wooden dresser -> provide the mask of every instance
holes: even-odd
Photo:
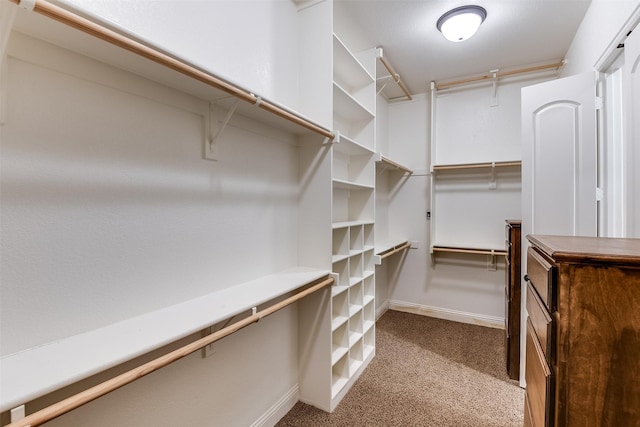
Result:
[[[640,239],[622,239],[529,235],[528,239],[532,244],[527,253],[527,288],[526,305],[527,309],[526,364],[525,426],[596,426],[627,427],[640,426]]]
[[[517,220],[507,220],[505,227],[505,245],[506,253],[505,284],[505,349],[506,367],[509,377],[513,379],[519,379],[520,357],[520,339],[521,272],[521,221]]]

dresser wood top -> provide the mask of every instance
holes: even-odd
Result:
[[[640,267],[640,239],[612,238],[579,237],[575,236],[562,236],[540,235],[535,234],[533,235],[527,235],[527,239],[533,244],[549,256],[557,261],[572,262],[600,262],[617,263],[637,265]]]

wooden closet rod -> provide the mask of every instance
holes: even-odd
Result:
[[[380,259],[384,259],[388,257],[406,249],[410,248],[411,244],[409,242],[405,242],[405,243],[395,247],[384,253],[380,255]]]
[[[53,4],[45,0],[32,0],[28,2],[21,0],[8,0],[19,5],[34,2],[33,11],[67,25],[164,66],[236,97],[251,104],[257,104],[261,108],[307,129],[331,139],[335,136],[332,132],[271,102],[264,100],[250,92],[246,91],[192,65],[139,42],[99,24]]]
[[[505,256],[507,255],[506,250],[478,249],[474,248],[456,247],[433,246],[433,252],[443,252],[456,253],[475,254],[488,255]]]
[[[497,162],[489,163],[491,162],[479,163],[458,164],[440,165],[434,165],[433,168],[434,171],[466,169],[487,168],[498,167],[521,166],[522,162],[520,161],[506,161],[502,162]]]
[[[35,427],[53,419],[94,400],[182,358],[211,344],[249,325],[257,322],[263,318],[278,311],[310,294],[334,283],[334,277],[328,277],[311,283],[308,288],[250,316],[202,338],[104,382],[36,412],[20,420],[10,423],[4,427]]]
[[[404,93],[406,97],[410,100],[412,100],[412,97],[404,84],[400,79],[399,76],[388,61],[382,56],[379,56],[379,59],[383,65],[387,70],[393,79],[400,88]]]
[[[565,62],[561,61],[561,62],[529,67],[525,68],[507,71],[499,72],[496,73],[496,78],[504,77],[513,75],[546,70],[546,69],[559,68],[563,66]],[[448,82],[440,83],[436,83],[435,88],[440,89],[448,88],[454,86],[467,84],[486,80],[490,80],[494,78],[493,73],[488,73],[479,76]]]

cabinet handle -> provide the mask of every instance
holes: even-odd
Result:
[[[524,276],[524,280],[527,282],[531,281],[530,280],[528,275],[526,273]]]

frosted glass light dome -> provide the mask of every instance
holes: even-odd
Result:
[[[445,38],[453,42],[458,42],[463,41],[473,36],[477,31],[487,15],[486,10],[479,6],[469,5],[453,9],[447,12],[440,17],[437,22],[437,28],[443,34]]]

